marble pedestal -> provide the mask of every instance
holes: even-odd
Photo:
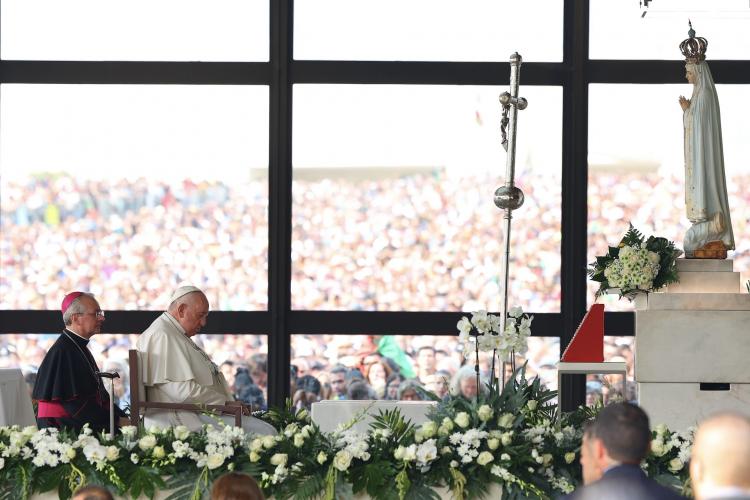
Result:
[[[695,425],[708,415],[723,410],[732,410],[750,414],[750,294],[740,292],[740,274],[733,271],[731,260],[692,260],[678,259],[680,283],[669,286],[666,292],[639,296],[636,300],[636,326],[635,375],[639,391],[639,403],[648,412],[653,424],[663,423],[676,431]]]

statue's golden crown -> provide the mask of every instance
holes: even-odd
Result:
[[[689,37],[681,42],[679,46],[680,50],[685,57],[687,63],[696,63],[705,60],[705,55],[708,43],[706,39],[702,37],[696,37],[695,32],[692,27],[692,24],[689,20],[689,29],[688,33]]]

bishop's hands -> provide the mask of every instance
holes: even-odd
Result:
[[[683,96],[679,96],[679,103],[683,111],[685,111],[689,108],[690,104],[690,100],[686,98]]]

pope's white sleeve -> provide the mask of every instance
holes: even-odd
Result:
[[[157,384],[158,389],[172,402],[177,403],[217,404],[222,405],[226,402],[226,398],[224,394],[219,394],[210,387],[201,386],[193,380],[179,382],[169,382],[162,384]]]

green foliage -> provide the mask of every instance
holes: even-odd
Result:
[[[129,490],[130,496],[134,499],[138,498],[141,494],[149,498],[153,498],[157,489],[163,489],[167,486],[164,480],[163,480],[159,471],[151,467],[141,466],[143,467],[136,467],[128,468],[125,473],[123,479],[129,486]],[[193,474],[183,474],[182,478],[194,486],[195,478]],[[180,487],[176,484],[172,483],[171,488]]]

